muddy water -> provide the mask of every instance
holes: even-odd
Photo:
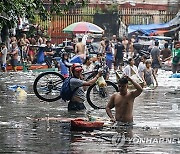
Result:
[[[83,153],[131,153],[180,153],[180,91],[180,79],[169,78],[171,72],[160,71],[158,75],[159,86],[155,90],[145,89],[141,95],[136,100],[134,106],[134,126],[132,127],[121,128],[113,127],[109,125],[101,130],[96,130],[92,132],[74,132],[70,131],[70,124],[67,122],[62,122],[54,120],[43,120],[35,121],[36,118],[53,117],[84,117],[86,112],[74,112],[68,113],[66,103],[59,101],[51,103],[40,101],[34,94],[32,88],[33,81],[38,74],[29,72],[30,73],[1,73],[0,76],[0,153],[78,153],[76,154]],[[91,111],[91,115],[99,117],[103,119],[108,119],[104,110],[94,110],[86,103],[87,109]],[[21,95],[11,89],[15,85],[19,85],[24,86],[28,96]],[[112,75],[112,81],[114,78]]]

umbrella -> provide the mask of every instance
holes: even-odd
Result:
[[[92,33],[97,33],[102,34],[104,31],[102,28],[92,23],[86,22],[77,22],[75,23],[74,23],[70,25],[63,29],[63,32],[70,33],[89,33],[87,32]]]

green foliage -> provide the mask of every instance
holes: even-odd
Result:
[[[112,4],[110,5],[105,5],[105,7],[104,8],[96,7],[96,13],[101,13],[99,14],[108,13],[113,13],[118,11],[118,5],[116,4]]]
[[[21,17],[26,17],[28,19],[33,19],[36,13],[43,17],[49,16],[48,15],[48,13],[46,9],[45,9],[41,0],[2,0],[0,4],[0,12],[3,17],[6,17],[6,19],[3,18],[0,22],[3,26],[4,24],[9,25],[9,28],[14,26],[18,21],[18,18]]]
[[[52,4],[53,4],[50,9],[51,14],[62,15],[63,13],[68,11],[74,8],[75,7],[79,6],[79,4],[82,8],[83,7],[87,4],[88,0],[64,0],[62,3],[62,0],[52,0]]]
[[[35,15],[39,15],[42,21],[43,20],[47,20],[47,19],[50,15],[49,13],[60,15],[71,8],[78,3],[78,4],[80,3],[83,7],[85,4],[85,0],[66,0],[65,3],[61,4],[62,0],[51,0],[52,5],[49,6],[49,8],[45,8],[45,7],[43,4],[42,0],[1,0],[0,3],[0,15],[4,18],[0,17],[0,25],[8,25],[9,27],[9,28],[14,26],[18,21],[18,18],[21,17],[25,17],[30,20],[31,20],[35,19]]]

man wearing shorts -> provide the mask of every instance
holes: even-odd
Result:
[[[18,55],[19,49],[16,42],[12,42],[12,49],[10,53],[9,53],[11,57],[11,63],[13,71],[17,72],[18,57]]]
[[[115,56],[114,70],[117,70],[119,66],[119,70],[122,71],[123,61],[123,55],[124,57],[123,53],[125,49],[124,45],[122,43],[122,39],[121,38],[117,38],[117,44],[115,45],[115,49],[114,58]]]
[[[155,74],[157,74],[159,68],[161,68],[160,61],[160,49],[158,48],[159,44],[159,42],[157,41],[155,41],[155,45],[151,50],[150,54],[151,54],[152,63],[152,67],[154,70]]]

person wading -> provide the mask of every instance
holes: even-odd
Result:
[[[110,118],[112,122],[116,122],[120,125],[132,125],[133,123],[133,105],[135,98],[139,96],[142,92],[143,90],[141,86],[130,78],[129,76],[123,76],[123,77],[119,79],[118,84],[119,92],[114,93],[110,98],[110,99],[106,107],[106,112],[107,114]],[[128,91],[128,81],[132,83],[134,86],[136,90],[129,92]],[[115,118],[113,115],[111,109],[114,108],[115,108]]]
[[[72,91],[74,91],[73,95],[71,99],[68,104],[68,111],[76,111],[86,109],[85,104],[84,106],[85,96],[85,92],[83,88],[85,86],[89,86],[95,83],[99,77],[100,77],[102,73],[100,72],[92,79],[88,81],[86,81],[82,80],[83,76],[82,75],[83,68],[82,67],[79,63],[74,63],[71,68],[72,74],[72,78],[70,80],[70,87]],[[75,91],[73,90],[76,89]]]

